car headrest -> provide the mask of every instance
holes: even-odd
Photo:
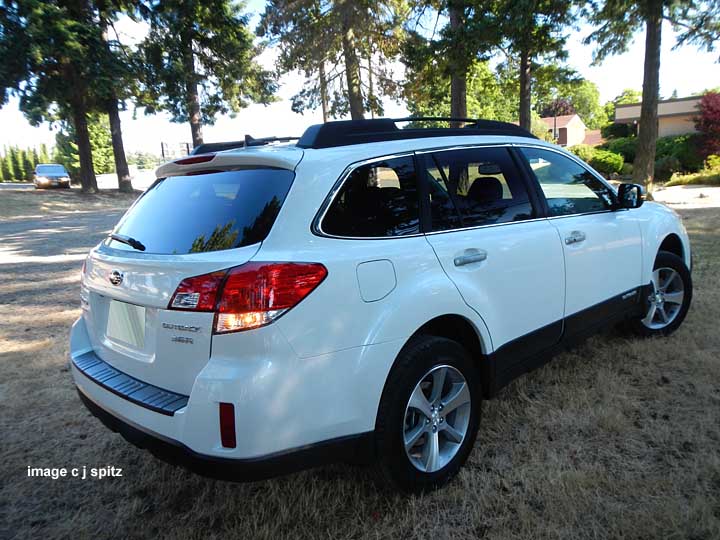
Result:
[[[492,203],[503,198],[503,188],[501,183],[497,178],[491,177],[478,177],[473,182],[468,192],[468,198],[480,203]]]

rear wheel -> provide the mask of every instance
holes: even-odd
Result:
[[[652,287],[645,303],[646,307],[643,315],[631,322],[630,327],[637,335],[645,336],[668,335],[675,331],[683,321],[689,308],[693,293],[691,275],[683,260],[678,256],[668,252],[660,251],[656,259],[652,276]]]
[[[401,352],[385,387],[376,422],[376,439],[379,471],[382,479],[406,492],[421,492],[439,488],[453,478],[467,459],[475,440],[479,423],[481,396],[478,372],[466,350],[455,341],[433,336],[421,336],[412,340]]]

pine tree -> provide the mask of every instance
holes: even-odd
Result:
[[[652,189],[658,131],[657,114],[659,95],[659,77],[661,53],[662,22],[668,19],[679,33],[677,44],[695,44],[702,49],[713,51],[720,38],[720,4],[716,2],[707,2],[700,0],[622,0],[606,0],[602,2],[593,2],[586,8],[589,21],[597,27],[586,39],[586,43],[596,42],[597,46],[594,56],[594,63],[600,63],[608,56],[625,52],[633,41],[636,31],[645,28],[645,53],[641,112],[638,136],[638,148],[633,168],[633,181],[645,184],[648,190]]]
[[[240,12],[240,5],[230,0],[167,0],[152,3],[149,34],[139,47],[139,60],[143,67],[138,101],[149,114],[159,110],[168,112],[174,122],[190,122],[193,146],[203,143],[202,124],[213,124],[216,114],[236,113],[250,103],[267,104],[274,100],[273,94],[277,87],[270,72],[263,69],[255,59],[261,51],[253,43],[254,34],[248,29],[248,17]]]
[[[23,176],[23,152],[18,147],[14,146],[10,149],[10,154],[12,162],[12,170],[13,174],[12,179],[14,181],[18,181],[22,180]]]
[[[102,34],[89,0],[60,0],[53,2],[40,2],[36,0],[20,0],[15,2],[4,2],[0,14],[2,29],[0,35],[0,105],[5,104],[11,95],[17,96],[22,110],[31,123],[36,125],[45,120],[67,119],[73,122],[81,167],[79,175],[84,192],[97,192],[87,125],[87,116],[94,106],[90,89],[103,73],[102,66],[103,57]]]
[[[22,154],[22,165],[23,169],[22,180],[31,181],[33,180],[34,172],[34,168],[32,158],[32,149],[25,149]]]
[[[38,157],[39,163],[49,163],[50,159],[47,147],[43,142],[40,147],[40,151]]]
[[[0,155],[0,182],[4,182],[5,180],[5,175],[4,177],[5,171],[5,160],[4,156]]]
[[[14,175],[13,160],[11,154],[11,149],[6,146],[3,149],[3,159],[2,164],[3,176],[6,181],[14,181]]]

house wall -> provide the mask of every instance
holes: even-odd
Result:
[[[694,123],[692,115],[687,115],[683,116],[676,116],[659,118],[658,129],[658,136],[660,137],[680,135],[697,132]]]
[[[579,118],[575,118],[569,123],[567,127],[566,140],[564,144],[568,146],[573,146],[578,144],[582,144],[585,138],[586,127],[583,123]]]

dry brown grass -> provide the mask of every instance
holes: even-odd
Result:
[[[0,451],[0,538],[95,538],[104,537],[171,538],[493,538],[638,538],[720,539],[720,335],[716,329],[720,316],[720,208],[683,210],[695,251],[695,301],[685,325],[670,339],[644,341],[627,339],[612,333],[595,338],[509,386],[497,399],[486,403],[477,447],[458,479],[442,491],[422,497],[406,498],[378,491],[363,468],[334,466],[257,484],[234,484],[208,480],[161,463],[108,431],[83,408],[75,394],[66,365],[68,327],[79,313],[77,285],[78,262],[28,265],[0,265]],[[26,466],[122,466],[124,478],[89,480],[27,478]],[[98,239],[95,231],[76,238],[76,248],[88,248]],[[24,212],[36,212],[29,202]]]

